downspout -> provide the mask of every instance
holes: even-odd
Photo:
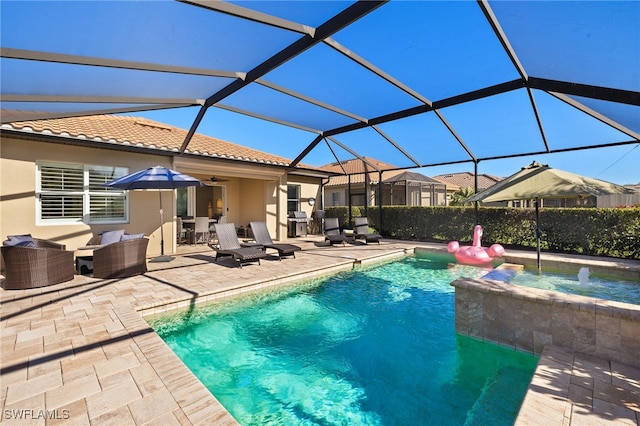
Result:
[[[324,190],[325,192],[325,186],[330,182],[330,178],[326,178],[326,183],[324,178],[321,179],[320,194],[320,200],[319,205],[321,210],[325,211],[325,207],[324,202],[325,195]],[[324,234],[324,214],[323,216],[320,220],[320,232],[323,236]]]
[[[330,178],[326,178],[326,182],[325,183],[325,178],[322,178],[321,181],[320,201],[319,205],[321,210],[325,210],[324,200],[325,196],[325,186],[330,182]]]

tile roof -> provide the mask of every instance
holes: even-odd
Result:
[[[51,135],[91,141],[116,144],[126,146],[134,146],[178,152],[188,132],[183,129],[144,118],[129,116],[103,115],[15,122],[4,124],[0,127],[4,130],[15,130],[27,133]],[[229,159],[280,166],[286,166],[291,163],[290,159],[249,148],[233,143],[196,133],[185,152],[216,158]],[[314,168],[309,166],[299,165],[305,168]]]
[[[461,172],[459,173],[453,173],[434,176],[435,179],[445,183],[459,186],[461,188],[469,187],[474,188],[474,174],[470,172]],[[478,174],[478,190],[482,190],[492,186],[504,178],[486,174]]]
[[[343,169],[347,174],[351,174],[351,184],[362,184],[365,180],[366,171],[368,171],[369,184],[378,184],[379,172],[359,159],[352,159],[342,162],[342,168],[337,161],[320,167],[320,169],[328,171],[343,174]],[[427,182],[432,181],[435,183],[444,183],[448,189],[459,189],[455,184],[435,179],[413,172],[407,170],[399,169],[395,166],[369,157],[362,157],[382,171],[387,170],[382,177],[384,181],[388,181],[405,174],[411,180]],[[332,176],[326,186],[341,186],[348,185],[350,179],[345,174],[338,176]]]
[[[366,173],[368,172],[369,183],[376,184],[379,178],[379,172],[372,167],[359,159],[352,159],[341,162],[342,168],[338,162],[331,163],[320,167],[320,169],[327,171],[341,174],[345,172],[351,175],[351,183],[354,184],[364,183]],[[371,164],[381,170],[397,169],[398,167],[378,160],[367,157],[363,157]],[[345,175],[331,177],[327,186],[332,186],[347,185],[350,179]],[[383,174],[383,179],[390,177],[403,172],[403,170],[395,170]]]
[[[419,182],[423,183],[430,184],[444,185],[444,183],[422,174],[415,172],[406,170],[393,176],[388,177],[384,177],[383,182],[388,183],[393,183],[398,182],[402,183],[409,182]]]

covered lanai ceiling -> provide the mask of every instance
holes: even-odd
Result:
[[[299,129],[294,140],[288,141],[293,166],[301,161],[316,165],[366,156],[378,158],[402,168],[422,167],[638,143],[640,139],[640,1],[375,1],[357,2],[329,1],[2,1],[1,6],[1,122],[179,108],[193,112],[193,124],[182,146],[183,151],[203,121],[220,119],[217,113],[238,114]]]

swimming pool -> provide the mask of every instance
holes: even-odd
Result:
[[[449,269],[446,262],[420,257],[410,257],[399,261],[343,274],[288,289],[253,295],[173,315],[150,319],[150,323],[167,343],[241,424],[371,424],[394,425],[414,424],[471,425],[476,424],[509,425],[513,423],[537,363],[535,356],[455,334],[454,319],[454,290],[449,283],[465,272],[462,268]]]

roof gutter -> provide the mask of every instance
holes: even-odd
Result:
[[[222,162],[232,164],[244,164],[248,166],[253,166],[271,169],[286,170],[290,174],[309,176],[313,176],[321,178],[325,178],[333,174],[331,173],[312,169],[308,169],[300,166],[295,169],[288,169],[287,165],[254,161],[216,156],[197,154],[187,152],[181,153],[177,150],[154,148],[150,148],[142,145],[128,144],[98,140],[64,136],[0,128],[0,137],[47,143],[108,150],[134,153],[146,155],[152,155],[173,158],[179,157],[193,159],[197,159],[204,162]]]

